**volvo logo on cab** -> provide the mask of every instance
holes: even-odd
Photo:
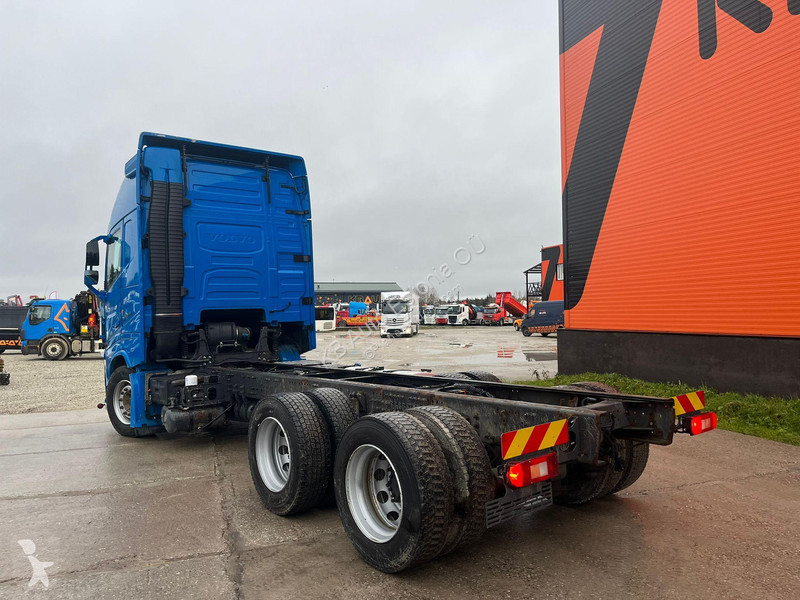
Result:
[[[253,245],[257,240],[252,236],[245,234],[215,233],[208,233],[211,242],[216,243],[229,243],[247,245]]]

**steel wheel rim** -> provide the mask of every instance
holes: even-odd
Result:
[[[357,448],[348,459],[345,476],[347,501],[350,512],[361,532],[370,540],[377,543],[388,543],[397,533],[403,515],[402,491],[395,467],[382,450],[373,445],[366,444]]]
[[[257,467],[262,481],[271,492],[279,492],[286,486],[289,476],[291,457],[288,439],[284,429],[278,420],[272,417],[268,417],[260,424],[256,435],[255,452]]]
[[[117,383],[114,389],[113,402],[113,407],[115,414],[119,421],[126,425],[130,425],[131,407],[131,385],[129,381],[124,380]]]
[[[45,346],[45,351],[49,356],[53,357],[57,357],[61,354],[63,349],[61,345],[57,342],[50,342]]]

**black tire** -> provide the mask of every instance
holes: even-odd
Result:
[[[6,349],[7,348],[2,347],[1,349],[0,347],[0,354],[4,353]]]
[[[411,409],[407,412],[420,420],[429,429],[443,449],[453,481],[453,517],[440,555],[446,555],[455,549],[477,541],[486,530],[485,517],[485,504],[494,498],[496,482],[487,452],[476,431],[465,418],[450,409],[440,406],[425,406]]]
[[[642,442],[633,442],[626,439],[623,443],[622,459],[623,469],[622,474],[617,482],[608,493],[613,494],[623,490],[635,483],[643,473],[646,467],[649,456],[649,444]]]
[[[472,380],[474,379],[465,374],[460,372],[455,373],[448,373],[436,374],[437,377],[464,380]]]
[[[561,386],[554,386],[559,389],[576,389],[584,391],[591,391],[620,394],[618,389],[606,383],[594,381],[590,381],[588,382],[577,382]]]
[[[4,373],[0,373],[0,385],[9,385],[10,383],[10,374],[8,373],[2,372]]]
[[[248,435],[248,455],[251,474],[256,490],[268,510],[279,515],[300,514],[318,505],[324,496],[328,485],[332,462],[331,447],[327,425],[321,411],[309,397],[300,393],[285,393],[266,397],[257,404],[250,421]],[[269,477],[269,473],[284,473],[286,477],[278,483]],[[277,457],[271,450],[279,443],[270,444],[281,438],[287,442],[279,447]],[[288,462],[279,465],[277,461],[285,454]]]
[[[542,332],[544,333],[540,333],[540,334],[542,337],[546,337],[550,335],[550,332]]]
[[[572,507],[584,505],[606,494],[609,487],[609,482],[615,472],[613,467],[609,462],[599,466],[591,466],[578,463],[568,466],[567,476],[559,482],[558,488],[554,493],[553,503]]]
[[[336,326],[338,328],[346,328],[347,326],[347,325],[346,321],[339,321]]]
[[[342,438],[347,430],[358,418],[358,414],[346,395],[337,389],[329,388],[319,388],[305,391],[306,396],[311,398],[324,416],[328,429],[331,457],[331,461],[335,460],[335,455]],[[326,491],[319,505],[321,507],[327,507],[335,505],[335,494],[333,486],[333,472],[332,467],[329,472],[328,482]]]
[[[500,383],[501,381],[498,377],[491,373],[484,371],[479,370],[470,371],[460,372],[460,373],[468,377],[469,379],[479,381]]]
[[[475,386],[464,384],[466,385],[456,384],[459,386],[442,390],[451,393],[456,393],[487,397],[494,397],[490,393]],[[460,372],[458,373],[452,373],[438,374],[437,376],[442,377],[466,381],[475,381],[476,379],[465,374],[465,373]]]
[[[514,327],[515,331],[519,331],[520,327],[515,323],[514,322]]]
[[[132,428],[130,424],[130,375],[133,370],[123,366],[115,369],[109,378],[106,387],[105,403],[110,422],[119,435],[126,437],[148,437],[164,430],[160,427],[146,427]],[[127,393],[127,407],[117,407],[115,393],[120,393],[124,397]],[[126,393],[125,388],[127,383],[128,388]],[[127,410],[127,418],[125,414]]]
[[[393,573],[436,557],[445,545],[453,511],[452,480],[444,453],[431,432],[416,418],[407,413],[387,412],[361,418],[352,425],[343,438],[335,461],[334,478],[338,509],[345,532],[365,562],[382,572]],[[387,513],[387,522],[400,518],[395,526],[384,525],[385,532],[382,538],[371,539],[362,529],[368,521],[354,517],[353,510],[377,512],[377,503],[386,503],[390,499],[380,500],[378,491],[373,505],[369,499],[374,492],[371,481],[385,481],[394,499],[391,483],[394,475],[396,479],[394,490],[401,492],[395,497],[401,501],[400,513]],[[387,470],[370,471],[370,467],[364,467],[363,479],[369,486],[358,484],[359,464],[370,463],[370,456],[377,457],[370,464],[388,463]]]
[[[532,336],[530,330],[526,327],[522,327],[524,328],[521,328],[523,336],[528,337]]]
[[[578,486],[569,497],[577,500],[566,504],[576,505],[583,504],[596,498],[614,493],[633,483],[641,475],[647,460],[647,451],[645,449],[644,464],[640,464],[642,451],[638,448],[634,451],[634,443],[628,440],[617,440],[613,438],[604,442],[604,448],[608,461],[605,466],[594,469],[581,465],[573,468],[573,480],[572,485]],[[583,391],[613,393],[619,393],[618,389],[606,383],[593,381],[575,383],[555,387],[567,390],[574,389]],[[582,475],[586,477],[587,481],[581,484],[575,482]],[[630,483],[622,484],[630,479]],[[582,501],[584,496],[589,499]],[[594,488],[595,485],[603,487]]]
[[[41,344],[40,349],[41,356],[52,361],[64,360],[69,354],[69,345],[64,339],[57,337],[52,337],[47,339]]]

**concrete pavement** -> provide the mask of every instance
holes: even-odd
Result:
[[[398,576],[383,575],[362,563],[346,538],[335,510],[320,510],[295,518],[279,518],[264,510],[249,479],[245,435],[128,439],[116,435],[103,412],[96,410],[0,417],[0,598],[149,598],[162,595],[174,598],[443,598],[745,598],[769,596],[800,597],[800,448],[721,431],[693,438],[680,436],[672,447],[653,448],[650,465],[640,481],[621,494],[580,509],[555,508],[496,527],[475,546]],[[18,540],[33,540],[36,560],[50,562],[48,589],[40,583],[28,589],[32,568]]]

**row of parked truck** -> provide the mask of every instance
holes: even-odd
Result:
[[[466,301],[435,306],[425,306],[422,310],[423,323],[427,325],[456,325],[460,326],[473,325],[512,325],[516,319],[524,317],[527,312],[524,305],[515,299],[510,292],[496,292],[496,302],[485,306],[476,305]]]
[[[353,327],[379,329],[381,337],[396,336],[400,335],[411,336],[418,334],[420,323],[420,317],[419,296],[411,290],[404,292],[385,292],[381,294],[381,299],[378,310],[370,310],[367,304],[362,302],[353,302],[315,307],[315,328],[317,332],[329,331]]]

